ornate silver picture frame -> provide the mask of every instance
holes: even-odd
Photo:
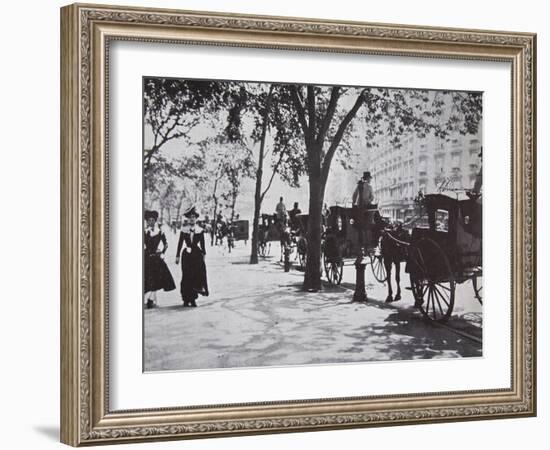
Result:
[[[536,74],[536,36],[530,33],[440,28],[233,14],[74,4],[61,9],[61,421],[61,441],[73,446],[287,432],[514,417],[528,417],[536,414]],[[230,47],[374,55],[465,61],[472,64],[481,61],[506,62],[511,66],[511,202],[511,329],[510,386],[506,388],[378,395],[328,396],[324,398],[271,400],[263,398],[226,404],[162,406],[155,408],[116,410],[111,405],[109,327],[110,246],[109,237],[109,161],[109,67],[110,47],[116,40],[165,44],[196,44]]]

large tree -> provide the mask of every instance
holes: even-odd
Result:
[[[240,144],[246,148],[254,148],[256,152],[254,201],[254,211],[252,225],[250,264],[258,264],[259,225],[262,206],[265,198],[271,187],[276,176],[291,186],[299,187],[299,174],[303,172],[304,162],[300,151],[294,147],[301,145],[301,141],[294,131],[297,126],[297,120],[293,111],[278,107],[285,92],[279,84],[255,83],[242,83],[237,89],[236,85],[226,96],[229,108],[227,125],[225,132],[227,139]]]
[[[231,213],[230,217],[231,223],[234,219],[237,199],[241,191],[243,181],[254,176],[254,167],[253,154],[250,148],[241,144],[228,145],[227,152],[227,156],[225,159],[223,168],[229,187],[225,196],[229,202]]]
[[[234,83],[202,80],[163,78],[145,78],[144,83],[144,122],[146,143],[143,156],[146,199],[154,199],[156,203],[175,203],[176,215],[180,216],[182,205],[203,200],[204,195],[200,192],[209,179],[212,171],[207,165],[205,155],[209,154],[206,145],[215,141],[221,123],[233,120],[227,114],[229,95],[236,87]],[[216,163],[213,171],[219,171]]]
[[[151,99],[150,104],[146,102],[146,121],[155,130],[153,144],[144,156],[144,164],[160,157],[159,150],[169,139],[189,138],[192,129],[208,116],[225,119],[224,135],[228,142],[238,143],[248,148],[256,147],[258,151],[257,160],[251,263],[257,262],[258,226],[262,202],[276,174],[292,185],[298,186],[301,175],[306,174],[309,187],[308,255],[303,288],[314,291],[321,289],[320,271],[321,243],[321,214],[327,181],[336,155],[344,162],[350,150],[350,139],[357,124],[361,122],[367,149],[377,145],[377,136],[384,135],[386,141],[395,146],[401,145],[401,139],[413,133],[421,137],[433,134],[441,138],[448,138],[450,132],[476,133],[481,119],[481,97],[480,93],[332,86],[223,82],[183,82],[179,84],[171,80],[155,81],[149,84],[153,92],[161,92],[158,97],[149,93],[146,83],[146,97]],[[267,185],[263,185],[264,171],[269,154],[271,172]]]
[[[351,136],[354,121],[361,120],[365,125],[366,148],[376,145],[376,136],[384,134],[389,135],[393,145],[399,146],[402,137],[414,133],[422,137],[431,133],[444,138],[452,131],[463,133],[476,133],[481,117],[481,97],[480,93],[370,88],[353,88],[336,86],[288,85],[282,88],[286,95],[281,95],[278,107],[295,111],[300,129],[288,130],[288,124],[283,125],[286,131],[301,135],[309,187],[308,256],[304,279],[304,290],[315,291],[321,289],[321,217],[325,191],[332,163],[338,150],[347,150],[346,140]]]

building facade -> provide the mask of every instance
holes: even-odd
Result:
[[[404,138],[400,147],[389,145],[382,140],[378,142],[378,146],[371,149],[367,154],[365,165],[369,168],[373,178],[372,182],[375,198],[382,215],[391,219],[405,221],[414,215],[414,200],[420,191],[424,194],[439,192],[450,192],[471,189],[481,168],[481,131],[476,135],[454,135],[447,140],[430,136],[422,138],[412,135]]]

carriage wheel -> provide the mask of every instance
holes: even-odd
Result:
[[[267,242],[261,242],[259,246],[259,253],[261,257],[265,257],[269,255],[270,251],[270,244]]]
[[[476,298],[479,302],[481,304],[483,304],[483,290],[482,292],[483,286],[483,280],[481,274],[480,276],[474,275],[472,278],[473,290],[474,288],[474,294]]]
[[[375,278],[378,282],[383,283],[387,280],[387,275],[385,267],[383,261],[382,255],[378,253],[374,253],[370,255],[371,268]]]
[[[296,245],[296,249],[298,260],[299,260],[300,268],[304,269],[306,265],[307,261],[307,241],[305,237],[301,237],[297,240]],[[321,250],[321,254],[323,254],[323,245],[322,243]]]
[[[447,322],[453,312],[456,285],[448,258],[439,245],[434,241],[428,238],[423,238],[411,245],[409,252],[410,278],[412,290],[415,300],[415,305],[419,307],[424,316],[430,320],[441,323]]]
[[[344,264],[343,260],[334,260],[330,259],[323,253],[323,262],[326,276],[328,280],[331,284],[339,285],[341,283],[343,275],[343,270]]]
[[[307,260],[307,255],[306,253],[298,252],[298,256],[300,267],[301,269],[305,268]]]

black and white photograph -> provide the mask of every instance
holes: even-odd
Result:
[[[143,78],[143,366],[145,372],[465,358],[483,357],[482,205],[483,93],[476,91],[436,90],[377,86],[350,86],[147,76]]]

